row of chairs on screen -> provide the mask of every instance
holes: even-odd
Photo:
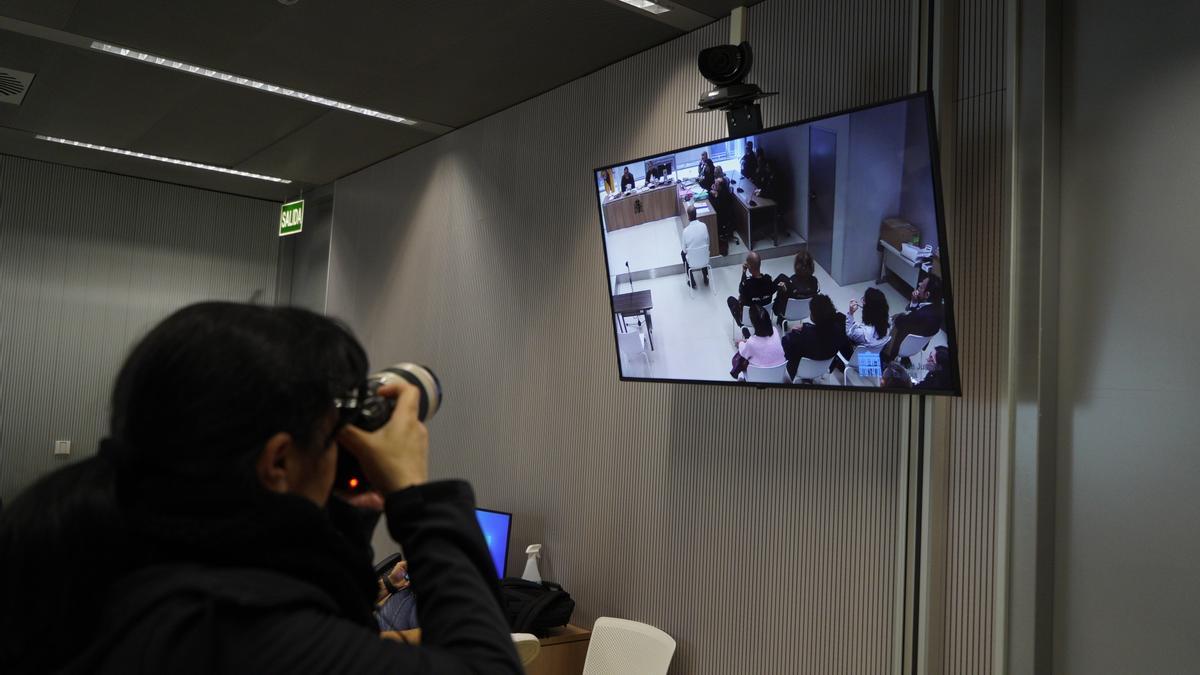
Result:
[[[843,375],[843,384],[853,386],[879,386],[879,378],[874,376],[865,376],[859,372],[859,358],[864,353],[878,354],[884,346],[872,348],[861,345],[856,347],[848,359],[839,353],[831,359],[819,360],[801,358],[794,378],[788,376],[786,364],[770,367],[760,367],[750,364],[741,379],[749,383],[776,384],[788,384],[827,383],[835,359],[841,362]],[[901,342],[896,359],[909,358],[925,352],[933,338],[928,336],[908,335]]]

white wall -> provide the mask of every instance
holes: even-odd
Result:
[[[1195,673],[1200,666],[1200,442],[1200,321],[1195,256],[1200,247],[1200,72],[1200,3],[1179,1],[1142,4],[1113,0],[1072,0],[1066,3],[1063,63],[1060,400],[1055,607],[1054,671],[1063,675],[1150,673],[1161,675]]]

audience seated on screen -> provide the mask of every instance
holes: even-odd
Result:
[[[737,297],[729,296],[726,302],[737,324],[742,326],[742,310],[745,305],[754,305],[760,307],[765,307],[771,304],[775,292],[777,288],[774,282],[766,275],[762,274],[760,256],[755,252],[751,251],[743,264],[743,269]]]
[[[819,292],[819,284],[815,274],[814,260],[807,249],[801,249],[794,258],[794,274],[789,277],[780,273],[775,279],[775,284],[779,289],[772,307],[777,319],[777,324],[782,322],[788,299],[810,299]]]
[[[805,358],[820,361],[832,358],[848,342],[845,330],[846,320],[844,315],[837,312],[829,297],[819,293],[811,299],[810,310],[811,323],[802,323],[785,332],[781,340],[786,359],[789,377],[794,378],[800,359]]]
[[[881,388],[913,388],[913,383],[906,369],[897,362],[892,362],[883,367],[880,384]]]
[[[911,300],[904,313],[898,315],[893,319],[894,331],[893,341],[886,350],[885,359],[893,358],[904,338],[909,335],[917,335],[925,337],[935,336],[942,327],[944,316],[944,306],[942,302],[942,284],[938,277],[931,275],[924,275],[912,293]]]
[[[689,223],[683,228],[682,235],[683,250],[680,252],[686,269],[689,262],[686,255],[688,250],[699,248],[708,249],[710,245],[708,230],[705,224],[697,219],[697,214],[694,205],[688,204],[686,212]],[[702,271],[705,285],[709,285],[709,274],[708,267],[703,267]],[[688,272],[688,284],[694,288],[697,284]]]
[[[871,287],[864,291],[861,323],[854,317],[860,308],[858,300],[851,300],[845,322],[845,330],[849,342],[842,352],[849,358],[854,346],[864,346],[873,350],[880,350],[889,341],[889,307],[885,295],[877,288]]]
[[[930,354],[927,362],[928,370],[926,376],[914,387],[920,389],[943,390],[952,390],[955,384],[952,369],[954,367],[949,348],[944,346],[937,346]]]
[[[759,306],[752,306],[749,313],[754,332],[750,337],[744,340],[738,340],[738,352],[752,365],[759,367],[775,367],[785,363],[786,359],[778,332],[772,322],[766,309]]]

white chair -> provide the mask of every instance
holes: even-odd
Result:
[[[597,619],[592,631],[582,675],[666,675],[676,646],[676,641],[664,632],[652,626],[638,622],[607,617]]]
[[[802,299],[788,298],[787,305],[784,314],[784,320],[791,322],[795,322],[802,321],[810,316],[810,299]]]
[[[897,359],[901,359],[910,358],[924,351],[932,340],[932,336],[922,336],[913,334],[909,334],[904,338],[899,347],[896,356]]]
[[[527,666],[536,659],[540,651],[540,642],[536,635],[526,633],[514,633],[510,635],[523,666]]]
[[[745,381],[752,383],[760,383],[779,384],[789,382],[786,367],[786,363],[772,367],[761,367],[750,364],[747,367],[745,374]]]
[[[820,361],[802,357],[797,367],[796,375],[793,379],[793,383],[798,384],[809,382],[814,382],[826,378],[829,374],[829,370],[834,357]]]
[[[844,364],[844,381],[847,386],[879,386],[879,378],[873,376],[865,377],[858,372],[859,355],[865,353],[879,354],[887,343],[872,347],[864,345],[857,345],[848,360],[839,353],[836,357]]]
[[[631,361],[633,357],[639,354],[645,359],[647,368],[649,368],[650,363],[645,336],[639,331],[635,329],[624,333],[618,332],[617,337],[619,352],[623,360],[627,362]]]
[[[686,259],[686,272],[690,286],[695,288],[697,284],[693,276],[694,272],[706,270],[711,270],[709,246],[690,248],[685,251]]]

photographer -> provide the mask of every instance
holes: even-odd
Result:
[[[472,489],[462,481],[427,482],[427,431],[417,417],[419,389],[394,384],[379,391],[398,400],[388,424],[371,433],[347,425],[350,416],[333,404],[366,381],[365,351],[343,326],[306,310],[204,302],[180,310],[156,326],[132,351],[118,374],[113,392],[110,431],[98,455],[58,470],[24,492],[0,517],[0,660],[6,672],[189,673],[240,672],[271,673],[520,673],[521,669],[499,606],[494,569],[474,516]],[[357,456],[369,480],[380,490],[390,533],[406,550],[423,635],[420,648],[380,639],[372,611],[377,591],[362,514],[332,493],[338,447]]]

